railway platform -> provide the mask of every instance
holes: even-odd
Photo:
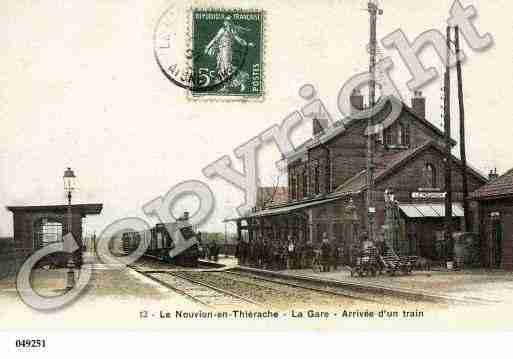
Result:
[[[0,279],[0,308],[10,308],[6,310],[0,310],[0,320],[12,323],[12,329],[21,328],[68,328],[78,322],[82,328],[96,328],[100,326],[106,328],[125,328],[135,324],[140,325],[141,321],[139,315],[140,311],[149,308],[164,308],[178,306],[185,308],[192,308],[196,307],[180,295],[159,285],[131,269],[123,266],[115,267],[107,267],[101,263],[92,254],[85,254],[84,259],[84,266],[90,266],[93,271],[92,278],[79,298],[74,302],[60,310],[57,318],[44,312],[38,312],[26,306],[19,297],[16,288],[16,276]],[[38,269],[33,272],[32,279],[33,288],[42,296],[56,296],[62,294],[66,285],[66,269]]]
[[[385,293],[396,296],[417,300],[484,304],[489,303],[513,303],[513,274],[504,271],[468,270],[458,272],[426,271],[419,271],[409,275],[401,275],[395,276],[383,275],[375,277],[351,277],[349,269],[343,269],[327,272],[315,272],[311,269],[273,271],[255,268],[240,266],[240,270],[272,277],[309,282],[334,286],[372,293]]]

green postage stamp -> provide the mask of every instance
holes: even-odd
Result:
[[[192,28],[191,36],[193,57],[192,62],[193,72],[196,77],[197,86],[190,88],[189,94],[194,99],[257,100],[263,100],[264,92],[263,60],[264,50],[264,12],[260,10],[220,9],[193,9],[191,22]]]

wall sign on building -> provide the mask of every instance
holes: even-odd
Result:
[[[445,198],[446,192],[411,192],[411,198],[414,199],[441,199]]]

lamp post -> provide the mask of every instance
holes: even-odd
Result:
[[[67,233],[72,233],[72,206],[71,208],[72,193],[76,187],[76,178],[74,172],[69,166],[64,173],[63,179],[64,185],[64,189],[66,193],[68,201],[67,214]],[[73,254],[70,253],[67,263],[68,272],[67,273],[67,284],[66,289],[71,289],[75,287],[75,275],[74,270],[75,264],[73,258]]]

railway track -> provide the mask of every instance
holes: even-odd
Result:
[[[296,292],[314,292],[323,295],[348,298],[368,302],[377,302],[374,300],[367,297],[369,296],[360,295],[347,291],[322,288],[318,286],[310,285],[304,283],[281,280],[245,273],[229,270],[222,270],[224,271],[208,272],[207,276],[213,276],[227,280],[232,280],[250,286],[254,286],[266,291],[274,291],[284,295]],[[205,272],[195,272],[200,274],[194,274],[189,272],[188,276],[195,275],[205,275]]]
[[[233,270],[227,270],[223,272],[225,273],[243,278],[245,277],[253,279],[260,280],[287,286],[294,288],[303,289],[313,291],[320,293],[331,295],[342,296],[367,302],[372,302],[374,303],[379,302],[375,299],[369,298],[369,296],[343,289],[339,288],[331,288],[326,286],[322,286],[313,284],[307,284],[303,282],[298,280],[294,281],[292,280],[276,279],[257,275],[253,274],[240,272]]]
[[[148,277],[198,303],[213,307],[218,306],[248,306],[281,309],[323,307],[334,307],[345,308],[363,306],[374,307],[385,305],[418,306],[419,300],[406,297],[379,292],[369,292],[312,281],[306,281],[299,279],[274,277],[241,271],[236,268],[226,269],[199,268],[195,269],[179,267],[167,267],[161,263],[150,263],[146,261],[141,266],[137,264],[132,267]]]
[[[238,307],[242,306],[246,308],[249,306],[258,308],[261,304],[249,298],[246,298],[234,292],[221,288],[215,286],[197,279],[189,278],[181,272],[151,271],[142,271],[132,268],[141,274],[165,287],[174,291],[182,295],[193,302],[211,308],[228,307]]]
[[[343,307],[356,303],[371,303],[376,301],[371,299],[354,295],[334,291],[296,283],[289,283],[282,281],[234,272],[226,270],[195,270],[187,269],[181,270],[174,268],[167,270],[150,270],[146,264],[143,270],[137,270],[142,274],[177,292],[198,303],[213,307],[221,305],[265,307],[271,307],[284,309],[301,306],[306,308],[312,305],[324,305],[329,306],[335,304]]]

